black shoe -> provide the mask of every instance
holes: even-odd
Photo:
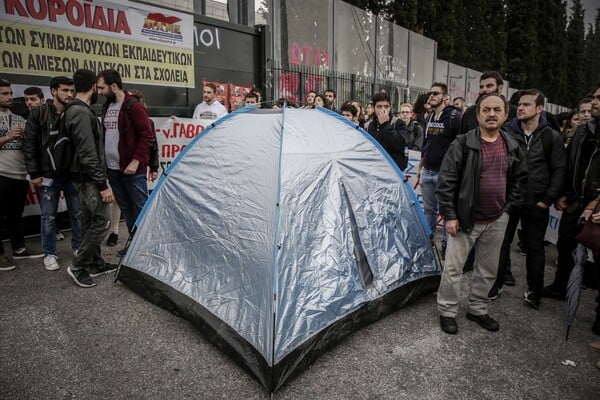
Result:
[[[488,294],[488,299],[493,300],[495,300],[499,297],[497,296],[503,292],[503,287],[498,285],[497,283],[494,283]]]
[[[516,281],[511,272],[506,272],[505,277],[505,285],[510,286],[514,286],[516,285]]]
[[[457,326],[455,318],[451,317],[439,316],[440,322],[440,326],[442,330],[443,331],[448,334],[456,334],[458,329],[457,330]]]
[[[112,272],[116,271],[118,266],[116,264],[106,263],[102,266],[91,266],[88,268],[90,277],[95,277]]]
[[[479,315],[475,315],[468,312],[467,311],[466,318],[479,324],[483,328],[489,331],[499,331],[499,323],[487,314]]]
[[[107,240],[106,245],[111,247],[117,245],[118,239],[118,234],[110,233]]]
[[[550,285],[545,287],[544,287],[543,291],[542,289],[541,297],[548,298],[550,298],[558,300],[565,300],[566,298],[566,293],[563,291],[557,290],[554,286]]]
[[[24,247],[21,248],[13,252],[13,259],[28,259],[39,258],[44,257],[44,253],[40,251],[31,251]]]
[[[530,306],[535,309],[539,309],[540,305],[540,297],[536,292],[527,290],[524,294],[524,299],[528,304]]]
[[[87,270],[83,268],[80,268],[74,271],[72,266],[67,269],[68,274],[72,277],[76,284],[84,288],[88,288],[93,287],[97,284],[94,283]]]
[[[592,332],[595,334],[600,336],[600,317],[596,317],[596,319],[592,327]]]

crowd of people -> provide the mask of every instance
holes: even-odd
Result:
[[[564,300],[577,242],[575,238],[583,223],[600,224],[600,85],[583,98],[575,110],[555,116],[544,110],[545,96],[537,89],[517,91],[508,102],[502,94],[503,79],[498,72],[490,71],[481,75],[479,96],[475,104],[467,107],[462,97],[451,98],[445,83],[433,83],[428,93],[418,96],[414,104],[402,103],[394,114],[390,98],[385,92],[376,93],[365,107],[356,100],[345,101],[337,108],[336,92],[329,88],[322,94],[309,91],[302,108],[324,107],[336,112],[361,127],[379,142],[400,170],[407,169],[409,149],[422,152],[417,169],[426,220],[433,232],[442,217],[441,253],[444,265],[437,297],[440,328],[448,334],[456,334],[461,282],[464,271],[472,268],[473,282],[469,293],[466,318],[491,331],[497,331],[501,325],[487,313],[491,301],[497,299],[505,285],[514,286],[516,282],[511,270],[510,251],[519,223],[522,231],[520,246],[525,254],[527,289],[522,297],[526,305],[539,310],[544,298]],[[78,70],[72,78],[58,76],[50,81],[51,98],[45,102],[40,88],[30,88],[23,92],[30,112],[27,120],[11,112],[12,91],[10,82],[0,79],[0,221],[8,233],[13,256],[8,258],[0,245],[0,271],[15,269],[14,259],[43,256],[45,269],[56,270],[61,268],[56,253],[56,219],[60,192],[64,193],[71,221],[73,261],[67,272],[80,287],[94,287],[93,277],[116,270],[116,265],[104,262],[100,245],[107,237],[108,244],[116,244],[115,219],[118,227],[119,214],[111,215],[110,205],[115,199],[131,234],[135,228],[135,222],[148,197],[147,174],[151,169],[151,179],[156,179],[157,152],[154,130],[141,93],[125,90],[120,75],[112,69],[97,74],[88,70]],[[26,175],[40,192],[42,253],[36,254],[25,247],[21,218],[29,183]],[[556,248],[558,252],[557,270],[552,284],[544,287],[545,253],[544,244],[550,206],[562,211]],[[227,114],[227,109],[217,100],[215,84],[208,83],[203,86],[203,101],[194,109],[193,118],[217,119]],[[47,143],[62,130],[71,141],[72,153],[67,174],[59,174]],[[261,106],[262,96],[257,90],[245,95],[245,106]],[[99,95],[106,98],[100,120],[90,108]],[[592,331],[600,336],[600,293]],[[600,340],[589,344],[594,351],[600,351]],[[595,266],[600,269],[600,254],[594,253]],[[273,108],[285,107],[285,100],[274,103]]]

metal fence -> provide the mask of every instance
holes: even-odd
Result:
[[[319,68],[301,65],[292,65],[287,68],[277,65],[270,69],[273,84],[271,96],[275,100],[284,99],[289,103],[301,106],[305,103],[306,94],[310,91],[314,91],[320,94],[324,93],[326,89],[332,89],[336,91],[336,108],[348,100],[356,100],[365,105],[369,103],[373,94],[382,91],[387,92],[391,99],[393,110],[397,110],[399,105],[404,102],[413,102],[418,95],[429,90],[424,88],[411,88],[394,82],[377,80],[371,77],[367,77],[354,74],[333,71],[323,68]]]

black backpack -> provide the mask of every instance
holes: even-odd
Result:
[[[70,103],[65,106],[63,111],[53,126],[53,129],[49,133],[48,141],[45,147],[45,151],[49,158],[52,177],[67,177],[70,175],[71,169],[75,155],[75,147],[71,136],[67,131],[65,121],[66,112],[70,105]]]

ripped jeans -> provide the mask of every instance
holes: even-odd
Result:
[[[56,178],[50,186],[41,186],[40,191],[41,229],[42,246],[45,255],[56,255],[56,219],[58,211],[58,207],[61,190],[64,194],[69,214],[72,231],[72,239],[71,243],[73,251],[79,249],[82,239],[81,220],[81,208],[78,194],[72,182],[63,178]]]

